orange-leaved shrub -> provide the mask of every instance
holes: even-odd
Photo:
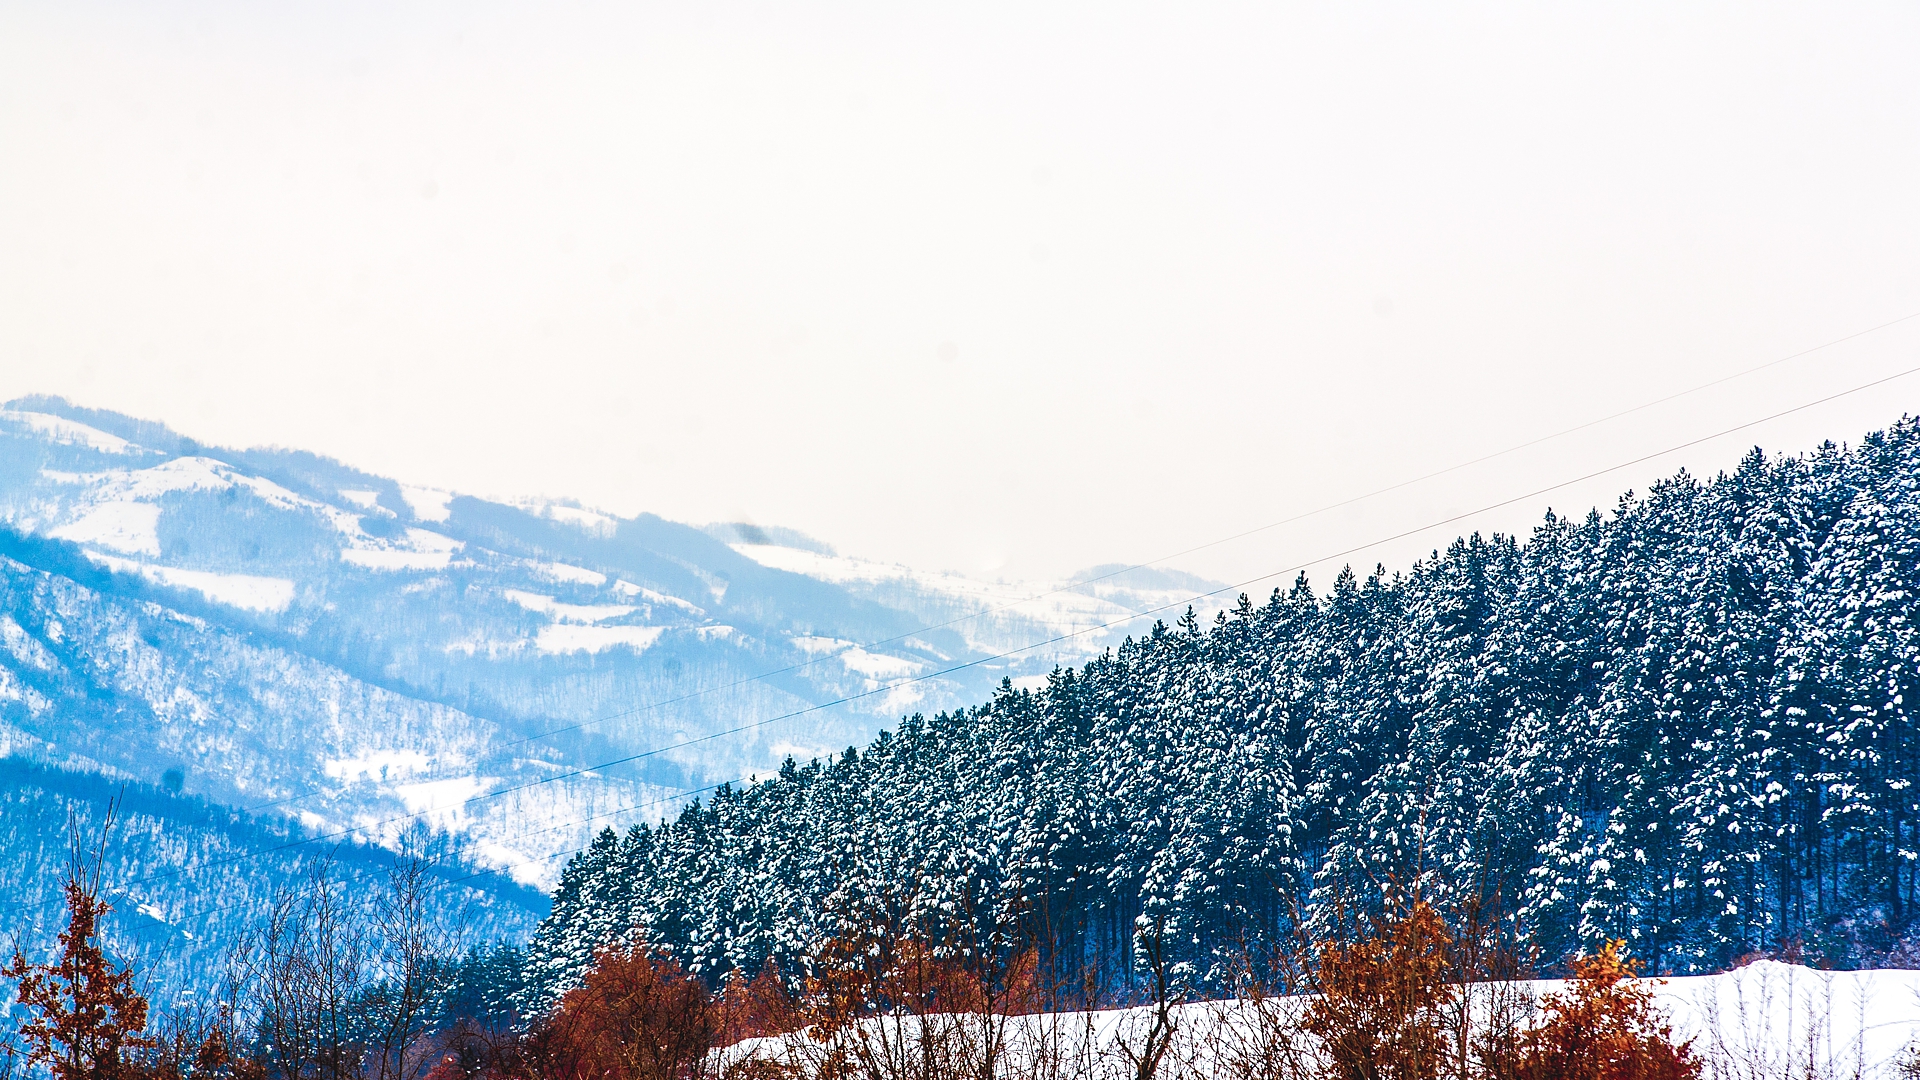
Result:
[[[1647,986],[1635,981],[1642,963],[1624,956],[1624,940],[1609,940],[1597,954],[1574,960],[1572,987],[1544,999],[1545,1020],[1521,1035],[1518,1080],[1695,1080],[1703,1068],[1687,1044],[1674,1044],[1669,1026],[1660,1019]]]
[[[1304,1028],[1321,1042],[1329,1080],[1427,1080],[1438,1075],[1448,1052],[1442,1012],[1452,990],[1447,981],[1453,939],[1443,918],[1425,900],[1391,902],[1387,913],[1362,921],[1351,936],[1333,936],[1319,941],[1314,948],[1313,983],[1318,992],[1305,1011]]]
[[[673,961],[639,946],[604,950],[582,984],[564,995],[556,1009],[527,1035],[522,1068],[541,1080],[693,1080],[702,1076],[725,1028],[720,1007],[704,985]]]
[[[794,1000],[774,963],[769,959],[758,974],[749,979],[736,970],[729,975],[721,995],[720,1004],[724,1019],[722,1045],[730,1045],[744,1039],[780,1035],[800,1030],[806,1023],[803,1007]]]
[[[99,942],[99,921],[111,908],[98,894],[97,875],[84,874],[76,864],[62,884],[70,920],[59,936],[60,955],[46,964],[31,963],[18,950],[0,975],[17,981],[17,1001],[33,1013],[18,1031],[26,1047],[28,1066],[45,1066],[56,1080],[126,1080],[139,1074],[138,1054],[155,1044],[145,1033],[149,1004],[133,986],[134,971],[114,964]]]

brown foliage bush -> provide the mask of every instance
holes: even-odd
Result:
[[[781,1035],[800,1030],[806,1022],[803,1008],[790,994],[775,965],[769,960],[757,975],[748,980],[737,971],[729,976],[721,996],[720,1005],[724,1020],[723,1045],[730,1045],[745,1039]]]
[[[229,1012],[222,1010],[210,1016],[175,1015],[163,1019],[152,1038],[152,1045],[139,1061],[135,1075],[141,1080],[266,1080],[267,1070],[264,1061],[247,1047]]]
[[[424,1080],[533,1080],[537,1075],[528,1059],[524,1035],[519,1031],[495,1029],[471,1020],[463,1020],[440,1032],[436,1040],[438,1056],[424,1075]]]
[[[541,1080],[690,1080],[704,1075],[711,1051],[718,1045],[725,1028],[722,1010],[703,984],[672,960],[652,955],[643,946],[603,951],[581,985],[565,995],[554,1012],[529,1032],[522,1052],[526,1071]]]
[[[1352,937],[1321,941],[1316,947],[1313,973],[1318,995],[1307,1007],[1303,1027],[1322,1043],[1330,1080],[1427,1080],[1438,1075],[1448,1051],[1442,1010],[1451,996],[1447,978],[1453,939],[1442,917],[1424,900],[1415,900],[1366,921]]]
[[[1573,961],[1573,984],[1567,992],[1547,996],[1544,1001],[1546,1020],[1522,1034],[1517,1074],[1520,1080],[1693,1080],[1702,1071],[1688,1044],[1674,1045],[1669,1026],[1658,1018],[1649,989],[1633,981],[1642,965],[1623,955],[1624,940],[1609,941],[1598,954]]]
[[[59,935],[60,954],[49,963],[34,964],[18,951],[1,974],[18,982],[17,1001],[34,1013],[19,1029],[28,1066],[44,1065],[56,1080],[129,1080],[137,1074],[139,1053],[155,1045],[144,1033],[149,1003],[133,987],[134,972],[113,963],[99,942],[99,921],[111,908],[98,894],[97,879],[76,867],[68,872],[63,889],[69,916],[67,926]]]

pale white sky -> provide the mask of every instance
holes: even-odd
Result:
[[[43,391],[159,419],[208,442],[306,447],[391,476],[483,494],[571,496],[615,511],[793,525],[859,555],[1024,576],[1151,558],[1512,444],[1920,310],[1920,6],[1357,5],[409,3],[59,3],[0,4],[0,395]],[[1920,364],[1919,318],[1718,389],[1310,521],[1185,557],[1178,565],[1232,581],[1317,558]],[[1577,511],[1683,464],[1712,471],[1754,443],[1795,450],[1920,411],[1920,374],[1765,426],[1343,559],[1397,565],[1465,527],[1525,526],[1548,504]]]

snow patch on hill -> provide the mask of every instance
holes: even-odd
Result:
[[[585,568],[558,563],[533,563],[533,568],[536,574],[559,583],[574,584],[582,584],[593,587],[598,587],[606,584],[607,578],[605,574]]]
[[[418,528],[408,528],[400,537],[389,539],[376,538],[358,531],[358,526],[349,545],[341,550],[341,561],[371,569],[385,571],[442,571],[451,565],[453,555],[465,546],[460,542],[432,531]]]
[[[632,614],[636,609],[629,605],[584,605],[561,602],[555,597],[518,590],[503,590],[502,596],[528,610],[546,615],[556,621],[592,624]]]
[[[50,531],[49,536],[82,544],[97,545],[127,553],[157,556],[161,553],[157,530],[161,508],[157,505],[123,501],[112,501],[92,507],[70,522]]]
[[[582,652],[593,654],[617,647],[629,648],[636,653],[643,653],[658,640],[665,628],[622,626],[607,627],[587,625],[555,624],[541,628],[535,639],[536,648],[542,653],[555,654]]]
[[[160,566],[88,551],[91,560],[116,572],[135,574],[153,583],[197,592],[213,602],[248,611],[277,613],[286,610],[295,596],[296,584],[290,579],[232,573],[220,573]]]
[[[446,522],[450,516],[449,504],[454,497],[453,493],[441,490],[400,484],[400,492],[416,520],[427,522]]]
[[[336,758],[325,761],[322,770],[326,776],[349,781],[365,779],[385,780],[390,777],[406,776],[426,771],[434,762],[430,755],[414,749],[369,750],[350,758]]]

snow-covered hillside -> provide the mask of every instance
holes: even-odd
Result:
[[[115,958],[133,965],[157,1009],[172,1009],[179,993],[211,991],[222,975],[228,948],[259,929],[259,917],[283,890],[299,885],[322,863],[358,895],[377,895],[392,864],[391,852],[364,843],[301,843],[312,836],[290,822],[262,821],[159,788],[92,773],[68,771],[11,758],[0,759],[0,858],[10,871],[0,882],[0,914],[8,931],[8,946],[43,956],[67,921],[61,881],[71,859],[70,829],[91,845],[113,817],[100,869],[109,911],[102,932]],[[522,935],[545,910],[544,896],[494,875],[474,875],[457,851],[415,830],[416,851],[434,859],[435,916],[455,942],[476,944]],[[20,1016],[10,989],[0,993],[0,1017]]]
[[[404,484],[293,450],[213,450],[156,424],[36,397],[0,409],[0,519],[17,531],[0,562],[0,753],[154,783],[173,772],[188,791],[237,808],[290,816],[320,833],[356,828],[376,840],[420,818],[471,838],[475,856],[542,885],[594,829],[660,816],[685,793],[865,741],[903,713],[980,701],[1004,677],[1028,682],[1113,644],[1139,609],[1162,606],[1208,585],[1191,579],[1109,577],[1086,585],[991,583],[838,557],[781,529],[746,537],[556,503],[502,504]]]

